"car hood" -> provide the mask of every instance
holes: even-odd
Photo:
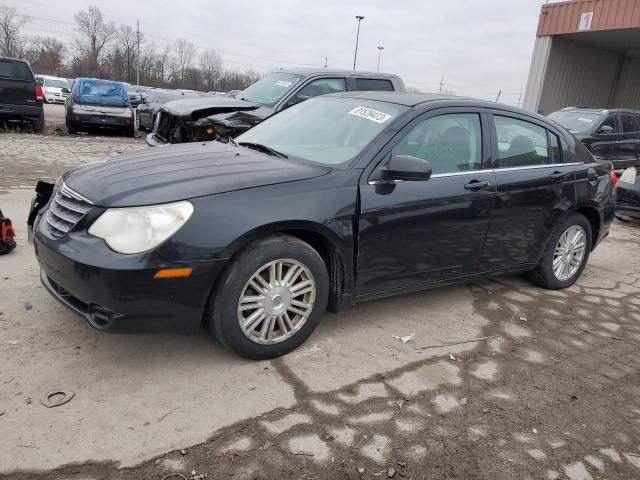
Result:
[[[329,173],[330,168],[301,163],[260,153],[246,148],[215,142],[204,142],[145,149],[123,154],[111,160],[84,165],[67,173],[63,178],[67,186],[99,206],[110,207],[140,206],[165,203],[220,193],[312,178]]]
[[[182,118],[195,120],[196,119],[208,116],[212,114],[244,110],[251,110],[256,109],[260,106],[254,103],[232,98],[215,96],[208,97],[192,97],[170,101],[163,105],[162,109],[167,111],[173,115]]]

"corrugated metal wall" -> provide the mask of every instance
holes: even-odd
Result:
[[[554,37],[544,78],[539,109],[545,115],[564,107],[571,106],[583,106],[604,107],[608,106],[617,73],[620,56],[611,52],[580,44],[563,38]]]
[[[538,110],[542,93],[542,88],[544,84],[550,52],[554,37],[548,36],[537,38],[535,44],[524,99],[523,108],[535,112]]]
[[[578,31],[581,14],[585,12],[594,12],[591,30],[622,29],[627,28],[640,27],[640,0],[577,0],[575,1],[543,5],[540,18],[537,34],[539,36],[553,35],[565,33],[573,33]]]
[[[614,104],[609,106],[612,108],[630,108],[640,110],[640,58],[626,58],[622,70],[615,98]]]

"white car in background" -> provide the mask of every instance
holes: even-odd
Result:
[[[45,102],[50,103],[60,103],[64,104],[70,92],[70,86],[67,79],[58,77],[40,75],[35,78],[37,78],[42,87]]]

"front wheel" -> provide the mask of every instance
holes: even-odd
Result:
[[[329,282],[327,269],[320,255],[309,245],[295,237],[287,235],[278,235],[252,244],[230,265],[211,299],[209,325],[214,335],[222,345],[247,358],[259,360],[277,357],[293,350],[303,343],[316,327],[324,314],[328,300]]]
[[[545,288],[552,289],[560,289],[570,287],[579,278],[587,263],[591,251],[592,241],[592,230],[589,221],[581,214],[573,213],[556,229],[542,258],[535,270],[531,272],[530,279],[535,283]]]

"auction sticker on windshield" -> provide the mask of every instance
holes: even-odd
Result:
[[[281,80],[277,80],[279,81],[276,81],[275,85],[287,88],[291,86],[292,83],[288,81]]]
[[[393,117],[383,112],[372,109],[365,107],[359,106],[347,113],[353,115],[373,121],[377,123],[383,123]]]

